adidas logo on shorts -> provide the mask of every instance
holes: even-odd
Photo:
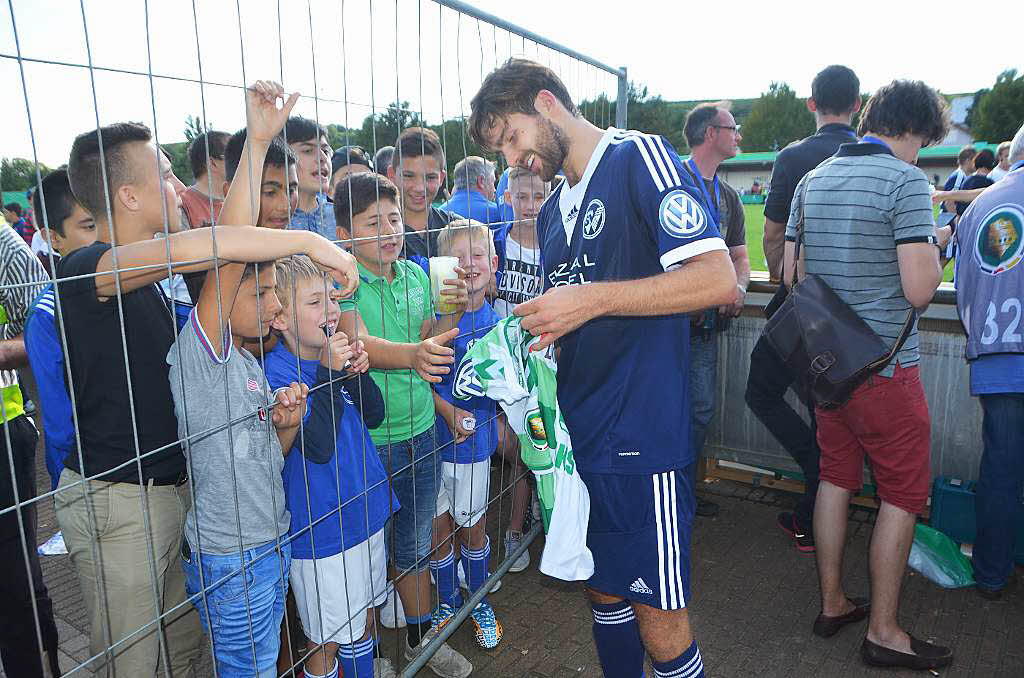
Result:
[[[630,591],[636,593],[640,593],[648,595],[653,595],[653,590],[647,586],[642,578],[637,578],[629,587]]]

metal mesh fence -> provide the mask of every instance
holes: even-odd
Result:
[[[4,596],[2,656],[5,675],[290,675],[365,651],[367,640],[395,632],[380,625],[384,599],[394,616],[429,620],[443,601],[425,576],[444,553],[482,554],[493,536],[488,577],[440,633],[429,634],[401,675],[413,675],[472,612],[542,529],[539,522],[528,528],[529,472],[517,460],[519,443],[495,409],[461,428],[476,463],[443,464],[453,436],[413,356],[450,325],[423,284],[432,264],[410,257],[388,269],[385,253],[419,237],[433,258],[443,223],[410,223],[429,213],[435,194],[453,188],[455,162],[480,152],[466,134],[467,104],[487,73],[514,55],[548,64],[562,79],[587,118],[602,126],[625,124],[626,74],[459,2],[420,0],[89,2],[7,1],[9,21],[0,26],[0,71],[11,86],[4,112],[5,154],[31,159],[38,198],[35,224],[45,245],[35,258],[18,239],[0,238],[4,445],[2,523]],[[249,136],[222,209],[244,218],[208,229],[181,221],[172,171],[193,174],[179,133],[243,129],[249,91]],[[423,152],[375,169],[398,184],[398,197],[390,200],[378,183],[367,210],[347,186],[347,229],[336,228],[329,186],[333,150],[359,148],[369,158],[419,125],[436,131],[444,159]],[[99,240],[114,247],[87,246],[73,256],[73,215],[58,209],[59,193],[42,188],[49,168],[66,164],[76,134],[98,135],[91,182],[71,157],[71,186],[98,185],[100,206],[90,206]],[[277,127],[286,146],[279,185],[268,179],[274,151],[256,137],[251,87],[261,77],[303,94],[293,111],[315,125],[313,140]],[[380,265],[360,268],[360,296],[340,302],[339,283],[294,255],[306,252],[324,269],[338,271],[338,260],[309,242],[235,225],[272,226],[273,192],[284,197],[290,227],[313,230]],[[222,198],[210,178],[225,171],[208,134],[200,139],[201,198],[214,215]],[[482,247],[487,261],[490,233],[531,223],[509,205],[484,233],[466,229],[467,250]],[[152,133],[125,152],[109,125],[140,120]],[[405,556],[413,535],[399,528],[392,498],[398,495],[411,533],[430,536],[429,552]],[[485,314],[463,312],[463,332],[480,338],[492,327]],[[76,585],[57,582],[39,560],[64,559]],[[354,350],[323,358],[340,329]],[[367,358],[373,371],[368,380],[355,369]],[[452,521],[456,501],[472,518]],[[471,250],[459,262],[476,275]],[[409,657],[383,654],[397,669]],[[501,549],[506,532],[523,537]],[[46,528],[37,530],[37,515],[48,515]],[[438,493],[454,499],[446,513]],[[484,266],[474,290],[492,273]]]

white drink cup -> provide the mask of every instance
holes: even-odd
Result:
[[[441,314],[449,314],[457,311],[457,307],[440,299],[445,280],[452,280],[457,279],[458,275],[455,270],[459,263],[459,258],[448,256],[438,256],[429,258],[429,265],[431,292],[433,303],[437,312]]]

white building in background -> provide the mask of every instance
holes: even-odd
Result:
[[[963,95],[955,95],[950,102],[951,124],[950,130],[940,145],[949,145],[962,146],[973,142],[974,140],[966,124],[968,113],[974,102],[974,94],[967,94]]]

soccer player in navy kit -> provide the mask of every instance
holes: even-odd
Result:
[[[595,621],[592,629],[604,674],[617,677],[642,676],[644,648],[651,656],[656,676],[682,678],[705,675],[686,610],[689,594],[689,546],[695,491],[685,470],[695,459],[690,445],[687,376],[688,323],[683,313],[732,303],[737,282],[724,242],[674,149],[660,137],[593,126],[580,115],[563,83],[550,69],[528,60],[512,59],[487,77],[472,101],[471,134],[478,144],[503,153],[509,165],[527,168],[548,182],[561,169],[567,178],[543,205],[537,221],[546,293],[515,308],[526,329],[541,337],[537,351],[555,343],[558,349],[558,398],[572,439],[577,465],[592,497],[588,545],[595,558],[595,571],[587,586]]]

